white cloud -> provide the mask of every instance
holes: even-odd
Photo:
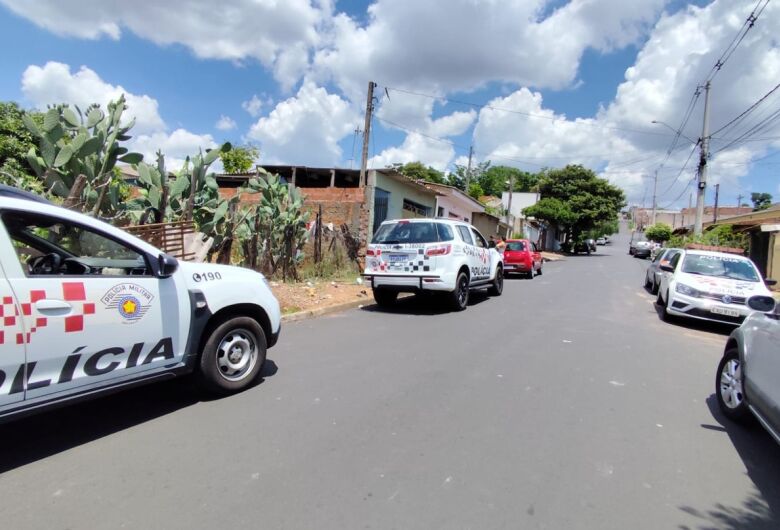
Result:
[[[180,128],[169,134],[160,132],[135,137],[131,145],[132,150],[142,153],[147,163],[152,163],[156,158],[155,152],[160,149],[165,156],[166,168],[170,170],[177,170],[182,166],[186,157],[195,155],[200,151],[218,146],[210,134],[199,135]]]
[[[236,128],[237,126],[236,122],[228,116],[221,115],[218,121],[216,122],[215,127],[219,130],[224,131],[228,131]]]
[[[430,139],[417,133],[412,133],[407,135],[402,145],[386,149],[369,160],[369,168],[383,168],[395,163],[405,163],[417,161],[421,161],[441,171],[445,170],[455,154],[453,146],[447,143]]]
[[[301,73],[301,65],[309,60],[301,54],[319,43],[319,27],[331,17],[331,1],[287,0],[227,0],[217,3],[195,2],[187,0],[139,0],[135,2],[111,2],[100,0],[2,0],[3,4],[19,15],[56,34],[89,39],[98,39],[105,36],[112,39],[119,39],[124,29],[160,45],[181,44],[192,50],[197,57],[233,60],[257,59],[265,66],[275,68],[278,80],[290,86]],[[296,50],[291,57],[290,50]]]
[[[243,109],[254,118],[258,117],[261,113],[263,108],[273,104],[273,100],[269,97],[265,96],[261,97],[255,94],[250,100],[245,101],[241,104]]]
[[[347,101],[335,94],[328,93],[326,89],[306,80],[302,85],[296,95],[278,103],[268,116],[262,117],[252,126],[247,137],[259,142],[266,162],[306,164],[313,165],[335,165],[342,159],[342,151],[337,143],[351,132],[361,118]]]
[[[71,73],[70,66],[59,62],[48,62],[42,67],[35,65],[29,65],[22,75],[22,92],[27,100],[40,109],[45,109],[48,104],[68,103],[78,105],[82,110],[93,103],[101,104],[105,110],[108,102],[125,93],[128,109],[125,114],[127,121],[132,117],[137,118],[133,132],[146,132],[164,129],[164,123],[158,111],[158,102],[149,96],[132,94],[120,85],[112,85],[102,80],[95,71],[83,66],[75,73]]]

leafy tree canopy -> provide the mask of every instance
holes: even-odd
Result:
[[[422,180],[435,183],[443,184],[447,183],[443,173],[430,166],[425,166],[421,161],[416,161],[403,164],[397,163],[389,165],[388,168],[392,169],[414,180]]]
[[[508,191],[509,187],[509,182],[514,181],[513,191],[520,192],[528,192],[533,191],[538,182],[539,175],[526,172],[514,167],[504,166],[491,166],[480,176],[479,181],[486,194],[500,197],[504,191]]]
[[[220,156],[223,163],[224,172],[230,174],[245,173],[251,170],[259,156],[260,152],[256,146],[249,145],[243,146],[233,146],[230,150],[222,152]]]
[[[768,193],[755,193],[751,193],[751,200],[753,203],[754,212],[755,211],[763,210],[769,208],[772,202],[772,195]]]
[[[663,223],[657,223],[650,226],[644,231],[645,235],[648,240],[655,241],[661,243],[670,240],[672,236],[672,228],[670,225]]]
[[[548,169],[541,172],[538,183],[541,200],[536,204],[523,210],[524,215],[535,217],[561,226],[571,238],[576,239],[606,222],[615,221],[621,208],[625,206],[625,197],[624,192],[604,179],[598,178],[594,172],[580,165],[569,165],[561,169]]]
[[[0,167],[6,172],[14,174],[34,175],[34,173],[27,160],[27,152],[36,146],[35,139],[22,120],[22,115],[27,114],[39,127],[43,127],[43,114],[38,112],[25,112],[14,102],[0,102]]]

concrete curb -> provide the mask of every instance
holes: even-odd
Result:
[[[358,307],[362,305],[369,305],[374,303],[370,296],[366,296],[356,300],[333,305],[286,314],[282,316],[282,322],[286,323],[309,319]]]
[[[542,256],[545,261],[550,261],[552,262],[557,261],[564,261],[567,259],[566,258],[558,254],[545,252],[541,252]]]

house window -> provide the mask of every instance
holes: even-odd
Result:
[[[408,199],[403,199],[403,204],[402,208],[409,214],[414,217],[430,217],[431,208],[415,202]]]
[[[375,188],[374,199],[374,220],[373,225],[374,233],[378,229],[382,222],[387,219],[390,193],[387,191],[380,188]]]
[[[445,211],[443,207],[438,207],[437,214],[438,217],[444,217],[445,215]]]

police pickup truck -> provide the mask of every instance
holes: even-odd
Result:
[[[193,372],[210,391],[228,393],[244,389],[257,377],[266,358],[266,349],[276,343],[280,330],[280,307],[261,274],[241,268],[203,263],[180,262],[128,233],[98,220],[56,206],[34,195],[9,187],[0,187],[0,378],[0,421],[103,393]]]

